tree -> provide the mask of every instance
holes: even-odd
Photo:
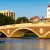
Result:
[[[16,21],[17,24],[22,23],[28,23],[29,21],[26,17],[22,16],[24,17],[19,17]]]
[[[13,24],[16,22],[11,18],[13,17],[9,17],[4,15],[0,13],[0,26],[4,25]]]
[[[15,24],[15,20],[12,19],[12,17],[6,17],[5,20],[5,24],[7,25],[11,24]]]

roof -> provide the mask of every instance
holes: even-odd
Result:
[[[30,17],[30,20],[34,20],[33,16],[31,19]]]
[[[50,7],[50,4],[47,6]]]
[[[0,10],[0,13],[2,13],[13,12],[11,10]]]
[[[30,20],[39,19],[39,17],[37,16],[33,16],[35,17],[30,18]]]

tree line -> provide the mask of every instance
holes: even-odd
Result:
[[[26,16],[20,17],[18,17],[15,21],[12,17],[8,16],[10,17],[4,15],[0,13],[0,26],[5,25],[16,24],[24,23],[28,23],[29,22],[28,18],[24,17]]]

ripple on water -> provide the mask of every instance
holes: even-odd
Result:
[[[7,39],[8,38],[4,39],[4,37],[2,40],[0,37],[0,50],[50,50],[50,39],[11,39],[13,38]]]

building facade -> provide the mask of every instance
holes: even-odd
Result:
[[[1,10],[0,13],[2,13],[2,14],[7,16],[10,17],[12,17],[15,21],[15,13],[11,11],[7,10]]]
[[[29,19],[31,20],[29,21],[34,22],[38,22],[39,21],[39,17],[37,16],[35,16]]]
[[[50,3],[47,8],[47,18],[50,18]]]

